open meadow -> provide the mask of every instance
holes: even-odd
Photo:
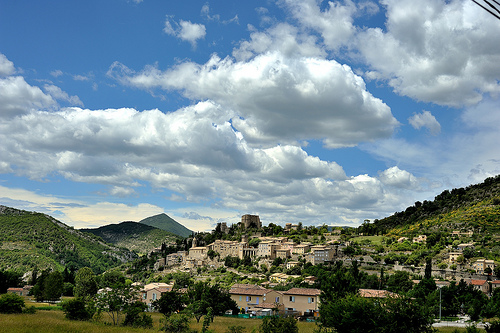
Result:
[[[163,315],[156,313],[151,313],[155,326],[151,329],[143,329],[118,326],[111,326],[104,315],[102,322],[70,321],[64,317],[64,313],[57,309],[53,310],[39,310],[34,314],[0,314],[0,332],[17,333],[33,332],[54,333],[65,333],[69,332],[76,333],[113,333],[118,332],[122,333],[145,332],[159,332],[159,322]],[[229,326],[239,326],[244,327],[244,332],[248,333],[257,332],[261,323],[261,319],[244,319],[225,317],[216,317],[214,321],[210,326],[210,330],[219,333],[226,333]],[[316,327],[316,323],[298,322],[299,333],[313,333]],[[202,320],[199,324],[193,319],[190,326],[193,330],[201,331],[202,325]],[[455,332],[455,328],[451,327],[438,328],[438,332],[450,333]],[[467,332],[462,327],[458,332]]]

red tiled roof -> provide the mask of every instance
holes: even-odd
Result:
[[[486,280],[472,279],[469,282],[469,284],[479,286],[481,286],[488,282]]]
[[[9,287],[7,291],[23,291],[23,288],[17,288],[11,287],[10,289]]]
[[[322,293],[321,292],[319,289],[307,288],[293,288],[289,290],[282,293],[285,295],[295,295],[314,296],[318,296]]]

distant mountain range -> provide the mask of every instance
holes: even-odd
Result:
[[[167,231],[141,223],[128,221],[117,224],[112,224],[92,229],[79,229],[82,231],[91,233],[101,238],[105,241],[119,247],[123,247],[142,255],[150,252],[155,248],[160,247],[164,243],[175,243],[176,240],[182,237],[171,232]]]
[[[162,213],[157,215],[146,218],[140,221],[140,223],[154,227],[163,230],[167,231],[180,236],[184,238],[191,236],[193,232],[171,218],[166,214]]]
[[[98,273],[136,258],[136,254],[126,249],[116,247],[91,234],[76,230],[45,214],[20,210],[0,205],[0,269],[13,269],[24,273],[32,270],[36,267],[40,270],[48,268],[62,270],[68,265],[77,268],[88,266]]]

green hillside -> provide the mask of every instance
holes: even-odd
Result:
[[[81,229],[81,231],[88,232],[100,237],[107,242],[111,243],[118,247],[123,247],[141,254],[146,254],[155,248],[160,247],[164,243],[175,243],[176,239],[179,239],[180,237],[170,232],[140,223],[134,222],[123,222],[121,223],[108,225],[93,229]]]
[[[97,273],[131,260],[138,256],[128,250],[118,248],[106,243],[96,236],[76,230],[62,223],[47,215],[40,213],[23,211],[8,207],[0,206],[0,269],[13,269],[20,272],[26,272],[32,270],[36,265],[39,269],[54,268],[61,270],[68,265],[78,268],[86,266],[90,267]]]
[[[157,215],[141,220],[140,223],[155,227],[172,233],[180,236],[185,238],[190,236],[193,232],[171,218],[167,214],[162,213],[162,214]]]
[[[379,220],[375,220],[373,224],[365,225],[367,233],[377,232],[398,234],[443,228],[448,228],[456,230],[466,230],[473,229],[477,232],[489,231],[494,232],[500,231],[500,175],[486,179],[483,183],[451,190],[445,190],[432,201],[417,202],[403,211]]]

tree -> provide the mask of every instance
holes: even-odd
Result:
[[[21,285],[22,281],[22,274],[7,270],[8,271],[1,271],[0,269],[0,294],[6,293],[8,288],[13,287],[17,287]]]
[[[37,302],[40,302],[44,301],[45,295],[44,291],[45,287],[45,281],[49,275],[50,273],[48,269],[45,270],[41,272],[43,273],[36,279],[36,283],[30,292],[35,298]]]
[[[174,314],[165,319],[166,320],[161,321],[164,325],[161,329],[167,332],[176,333],[185,333],[190,332],[189,327],[189,318],[190,317],[185,314]]]
[[[106,272],[101,276],[100,283],[101,288],[109,287],[112,288],[126,284],[125,283],[125,277],[121,272],[117,271],[108,271],[110,272]]]
[[[89,310],[84,299],[79,297],[77,298],[67,300],[62,303],[62,307],[66,318],[70,320],[79,320],[83,321],[88,320],[92,317],[92,313]]]
[[[125,312],[130,304],[134,302],[136,295],[135,289],[124,285],[121,285],[109,290],[105,290],[97,294],[96,299],[96,306],[98,310],[103,312],[107,312],[114,325],[118,325],[120,322],[121,314]]]
[[[403,296],[383,299],[373,299],[363,298],[357,295],[351,294],[334,302],[322,303],[320,306],[320,316],[319,320],[322,327],[334,329],[338,333],[364,332],[369,333],[376,332],[397,333],[401,332],[416,333],[432,332],[433,315],[428,308],[421,303],[408,297]]]
[[[63,292],[63,285],[64,287],[63,277],[61,273],[57,271],[53,271],[55,272],[50,273],[44,281],[43,299],[50,303],[54,303],[59,300]]]
[[[222,315],[228,310],[239,311],[235,301],[231,299],[230,295],[225,291],[221,290],[218,284],[210,285],[206,282],[197,282],[188,289],[186,303],[189,304],[188,308],[195,316],[198,322],[202,316],[208,314],[208,307],[212,308],[212,312],[214,316]]]
[[[259,333],[284,333],[282,332],[291,333],[297,333],[299,332],[296,320],[292,317],[288,317],[284,318],[279,316],[267,316],[263,318],[262,323],[259,328]]]
[[[162,294],[160,298],[153,302],[153,306],[155,309],[166,317],[168,317],[173,313],[182,311],[184,308],[184,301],[181,295],[175,291],[171,291]]]
[[[413,287],[413,283],[410,278],[410,274],[408,272],[402,271],[398,271],[388,277],[387,282],[387,290],[397,293],[405,293],[412,289]]]
[[[77,297],[89,297],[93,296],[97,293],[98,289],[98,285],[96,279],[96,277],[92,270],[88,267],[84,267],[79,269],[75,277],[75,282],[74,295]]]
[[[125,319],[123,323],[124,326],[140,327],[145,328],[153,328],[153,321],[150,315],[143,312],[148,308],[146,304],[140,301],[136,301],[128,305],[125,310]]]
[[[24,305],[25,307],[24,299],[20,296],[16,294],[12,293],[7,293],[0,296],[0,313],[10,314],[15,313],[22,313],[23,309]]]

